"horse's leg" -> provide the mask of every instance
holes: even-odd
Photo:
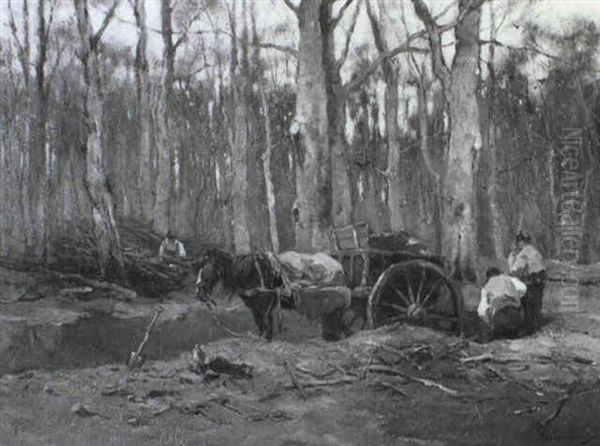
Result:
[[[253,310],[253,315],[255,323],[257,326],[259,334],[259,337],[262,338],[265,333],[265,324],[263,315],[260,309],[257,309]]]
[[[281,298],[279,290],[277,290],[277,296],[276,312],[278,329],[280,335],[283,331],[282,308],[281,305]]]
[[[247,296],[242,297],[242,299],[247,308],[251,311],[254,322],[258,330],[259,337],[263,336],[265,330],[264,329],[263,312],[262,312],[259,304],[259,300],[255,294],[251,297]]]
[[[276,291],[268,291],[269,297],[269,303],[266,312],[264,316],[266,327],[266,340],[271,341],[273,337],[275,324],[274,325],[274,320],[276,316],[277,310],[276,311],[277,303],[277,295]]]
[[[274,333],[276,328],[280,335],[283,331],[282,323],[281,300],[280,289],[273,290],[273,294],[274,292],[273,299],[271,302],[270,318],[270,322],[273,326],[273,331]]]
[[[266,320],[266,335],[265,337],[268,342],[272,341],[274,332],[273,313],[271,312],[267,315]]]
[[[329,313],[326,313],[321,316],[321,324],[322,338],[329,341],[336,341],[340,339],[340,309],[333,311]]]
[[[342,331],[345,337],[350,337],[353,333],[352,328],[354,324],[358,319],[361,316],[357,314],[350,308],[342,311],[341,321],[342,323]]]

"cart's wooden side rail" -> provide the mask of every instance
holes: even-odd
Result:
[[[363,222],[359,222],[345,227],[336,228],[331,231],[331,246],[334,251],[339,250],[343,251],[366,247],[367,246],[370,232],[368,224]]]

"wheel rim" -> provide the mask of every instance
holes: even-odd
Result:
[[[388,268],[380,275],[369,296],[367,311],[367,318],[368,326],[372,328],[396,322],[403,322],[427,326],[444,331],[462,332],[463,326],[463,302],[461,293],[440,267],[420,258],[399,263]]]

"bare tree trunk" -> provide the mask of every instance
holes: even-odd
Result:
[[[239,100],[239,92],[233,92],[234,122],[233,138],[231,146],[232,148],[232,169],[233,173],[232,192],[231,196],[234,213],[233,233],[235,249],[237,253],[246,253],[250,252],[250,234],[248,224],[249,220],[248,209],[248,198],[247,153],[249,144],[248,137],[248,112],[247,107],[243,100]],[[237,86],[233,86],[233,90],[237,90]]]
[[[296,232],[296,245],[298,250],[308,252],[330,249],[328,233],[331,220],[331,176],[327,108],[327,93],[325,71],[323,65],[323,34],[320,23],[320,11],[323,0],[302,0],[297,10],[300,30],[300,40],[298,56],[298,80],[296,110],[296,116],[300,129],[300,152],[298,157],[296,181],[297,191],[296,209],[297,213]]]
[[[138,202],[136,206],[136,213],[146,223],[152,222],[153,216],[153,207],[154,203],[152,185],[152,174],[153,168],[151,154],[151,110],[149,102],[150,96],[150,90],[149,69],[146,51],[148,35],[146,24],[146,17],[145,0],[135,0],[134,7],[134,13],[139,33],[139,37],[136,48],[135,67],[135,72],[139,126],[139,158],[137,183],[138,187]]]
[[[10,12],[9,25],[11,28],[12,33],[17,45],[18,57],[23,72],[25,88],[28,88],[30,83],[30,70],[31,56],[30,33],[29,6],[29,0],[22,0],[22,21],[23,25],[22,34],[22,43],[18,37],[18,31],[16,23],[12,14],[11,0],[8,0],[8,8]]]
[[[263,162],[263,166],[266,188],[267,201],[269,217],[269,228],[271,243],[271,250],[276,253],[279,252],[279,239],[277,227],[276,206],[276,199],[272,173],[271,167],[272,149],[272,134],[268,103],[264,89],[262,87],[260,91],[262,108],[265,119],[265,151],[262,156]]]
[[[498,198],[499,186],[496,173],[497,167],[497,149],[496,145],[497,129],[495,124],[496,96],[495,57],[495,50],[496,30],[496,24],[494,10],[494,6],[491,1],[489,5],[490,11],[490,22],[491,32],[488,53],[488,97],[489,105],[487,137],[488,145],[489,179],[488,179],[487,192],[491,214],[492,234],[492,239],[495,257],[499,258],[504,256],[504,244],[502,228],[506,226],[505,220],[499,207],[499,200]]]
[[[445,257],[452,262],[454,276],[460,280],[475,280],[476,242],[476,222],[474,209],[475,203],[474,178],[481,141],[477,100],[477,92],[479,77],[479,33],[480,9],[472,9],[456,27],[456,51],[453,62],[449,98],[450,134],[447,169],[445,173],[444,189],[447,199],[442,218],[442,241]],[[459,9],[470,8],[469,1],[459,0]]]
[[[399,143],[400,132],[398,122],[398,111],[399,97],[398,84],[399,76],[398,69],[390,59],[385,59],[382,63],[385,84],[384,105],[386,139],[388,150],[387,168],[385,172],[388,184],[388,204],[390,211],[390,223],[392,231],[398,231],[406,229],[405,211],[407,186],[404,173],[401,167],[401,149]],[[380,55],[388,53],[389,49],[378,20],[375,15],[370,2],[367,2],[367,10],[374,38],[375,45]],[[383,2],[380,2],[380,7],[383,7]]]
[[[31,93],[31,78],[30,71],[31,57],[29,0],[24,0],[22,5],[23,23],[23,47],[21,59],[22,64],[27,63],[27,67],[23,66],[23,70],[25,77],[25,83],[27,103],[27,111],[29,119],[28,130],[29,139],[28,144],[29,152],[27,158],[27,166],[25,171],[29,173],[25,178],[25,188],[27,201],[22,204],[27,210],[26,214],[28,218],[26,229],[27,239],[26,254],[36,257],[41,257],[43,250],[40,246],[40,238],[43,222],[38,221],[40,203],[38,198],[42,185],[40,181],[42,173],[45,147],[39,147],[39,139],[41,135],[39,125],[39,109],[37,81],[35,87],[35,97]]]
[[[424,164],[434,184],[434,192],[433,196],[434,204],[434,216],[436,227],[434,232],[436,235],[436,245],[440,247],[441,229],[441,224],[440,217],[443,211],[441,198],[443,193],[440,175],[433,162],[430,152],[427,109],[428,99],[428,91],[431,84],[427,78],[426,66],[423,64],[420,71],[420,75],[418,83],[418,109],[420,136],[421,140],[419,145]]]
[[[221,211],[221,220],[223,225],[222,240],[222,245],[226,247],[229,250],[233,250],[234,246],[233,235],[233,227],[232,223],[233,219],[233,215],[231,203],[231,179],[228,153],[223,156],[219,156],[215,164],[215,176],[217,192],[217,199],[219,203]]]
[[[86,190],[92,206],[92,216],[96,245],[98,252],[98,261],[101,275],[105,277],[122,277],[124,272],[119,236],[115,219],[113,198],[107,186],[108,181],[105,175],[103,165],[102,126],[102,98],[100,86],[99,71],[98,48],[103,31],[106,27],[116,8],[116,1],[105,18],[103,24],[98,33],[94,33],[90,21],[87,0],[74,0],[79,32],[81,39],[81,60],[83,65],[85,85],[84,116],[86,132],[85,137],[86,164],[85,175],[85,182]]]
[[[323,39],[323,64],[325,75],[327,98],[327,111],[329,127],[329,142],[331,162],[331,219],[333,226],[338,227],[350,224],[352,219],[352,204],[350,191],[349,166],[345,133],[345,114],[346,94],[343,87],[340,71],[341,65],[336,58],[335,49],[335,30],[338,22],[333,20],[332,13],[333,1],[324,1],[321,6],[320,21]]]
[[[175,49],[173,42],[171,7],[170,0],[161,0],[161,21],[162,25],[161,32],[163,43],[163,63],[161,81],[161,91],[155,118],[155,125],[157,148],[157,171],[155,189],[155,199],[153,215],[154,219],[153,223],[154,231],[165,234],[169,229],[170,222],[172,182],[172,151],[171,140],[172,136],[170,133],[171,121],[170,117],[173,92]]]
[[[38,50],[35,65],[35,102],[34,124],[31,128],[33,137],[30,154],[29,179],[31,212],[33,227],[31,244],[32,254],[36,257],[45,258],[47,243],[47,224],[49,189],[47,165],[47,133],[46,128],[48,117],[48,101],[46,88],[45,69],[47,54],[48,34],[47,36],[44,0],[38,0],[37,15],[38,25],[37,30]]]
[[[27,142],[28,150],[22,152],[22,159],[19,165],[22,172],[31,173],[30,158],[35,146],[36,127],[35,122],[35,114],[32,109],[32,98],[30,90],[31,78],[30,70],[31,62],[29,6],[29,0],[23,0],[22,4],[21,31],[21,37],[19,37],[19,28],[13,14],[11,0],[9,0],[7,5],[9,13],[9,25],[17,52],[18,62],[20,63],[23,76],[24,90],[24,112],[26,129],[25,134],[30,136]],[[35,212],[35,203],[30,184],[31,178],[27,175],[20,175],[19,190],[21,196],[19,200],[22,224],[16,228],[23,237],[24,243],[22,247],[24,253],[33,254],[35,243]]]
[[[384,95],[384,107],[386,131],[386,137],[388,148],[388,160],[385,174],[388,182],[388,204],[390,211],[390,223],[392,231],[398,231],[406,229],[406,219],[405,217],[407,185],[405,179],[405,174],[401,166],[402,162],[401,149],[399,142],[398,109],[398,72],[391,72],[384,76],[386,84]]]
[[[476,204],[474,179],[476,171],[481,140],[477,99],[477,92],[479,77],[479,29],[481,4],[475,5],[469,0],[459,0],[459,15],[461,19],[455,28],[456,46],[451,70],[446,66],[442,52],[441,35],[435,22],[423,0],[413,0],[416,14],[424,24],[428,33],[434,72],[442,84],[448,105],[450,138],[444,175],[442,182],[444,194],[442,220],[442,254],[451,267],[453,275],[457,280],[476,280],[475,263],[477,257],[475,208]]]
[[[347,144],[345,138],[345,97],[338,88],[341,84],[341,79],[339,84],[327,83],[331,91],[328,101],[329,117],[330,150],[331,158],[331,179],[332,183],[331,190],[331,201],[332,205],[331,214],[331,220],[334,227],[340,227],[350,224],[352,219],[352,203],[350,190],[349,167],[347,148]]]
[[[230,24],[232,37],[231,44],[231,56],[230,69],[232,104],[232,114],[233,118],[230,123],[231,131],[231,145],[233,179],[231,195],[234,214],[233,229],[233,235],[236,253],[247,253],[251,251],[249,224],[250,220],[248,208],[248,153],[249,143],[248,138],[249,114],[245,95],[246,91],[245,84],[248,80],[238,73],[238,42],[236,22],[236,4],[234,3],[230,18]],[[247,64],[247,59],[242,61]]]

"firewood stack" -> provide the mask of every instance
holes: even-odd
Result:
[[[182,288],[196,270],[195,260],[202,251],[201,247],[190,242],[182,240],[188,253],[188,259],[182,260],[165,262],[158,258],[158,251],[162,237],[151,229],[139,223],[130,221],[122,221],[118,224],[125,267],[125,276],[128,283],[121,283],[121,285],[135,289],[138,293],[151,297],[156,297],[170,291]],[[69,273],[75,273],[90,277],[97,277],[99,273],[94,237],[91,230],[73,230],[61,237],[54,240],[52,262],[49,267],[54,270]]]

